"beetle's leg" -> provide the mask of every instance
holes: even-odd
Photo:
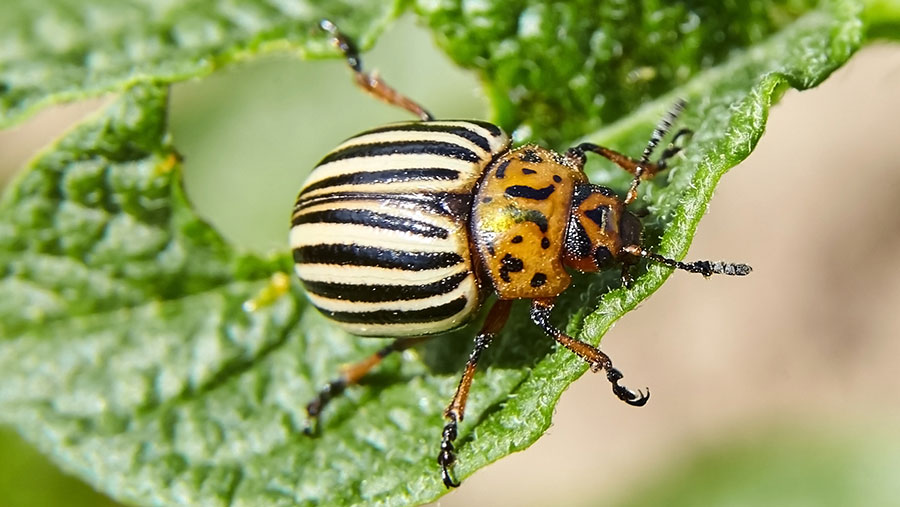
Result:
[[[690,133],[687,129],[678,132],[657,163],[651,163],[650,158],[653,152],[669,130],[685,106],[684,100],[679,99],[654,129],[640,159],[636,160],[628,156],[610,149],[591,143],[583,143],[569,149],[565,155],[569,158],[575,160],[577,164],[583,165],[585,161],[585,152],[592,152],[607,158],[626,171],[634,175],[631,185],[624,200],[626,205],[634,201],[637,196],[637,188],[641,180],[649,178],[666,168],[666,161],[680,151],[681,147],[677,147],[674,143],[677,138]]]
[[[380,349],[374,354],[360,361],[343,368],[338,377],[321,388],[316,397],[306,405],[306,409],[309,419],[308,426],[303,430],[307,435],[315,432],[319,415],[328,402],[341,393],[350,385],[355,384],[386,357],[395,352],[402,351],[426,340],[431,337],[412,337],[396,339],[390,344]]]
[[[683,110],[686,104],[683,99],[678,99],[671,109],[662,118],[653,131],[636,168],[632,182],[624,201],[626,205],[634,201],[637,197],[637,188],[645,171],[644,166],[649,164],[650,157],[657,146],[665,136]],[[657,166],[656,170],[661,169]]]
[[[647,163],[641,166],[639,161],[617,151],[598,145],[591,143],[583,143],[571,148],[566,152],[566,157],[577,160],[579,165],[585,164],[585,152],[591,152],[600,155],[610,160],[624,170],[632,174],[636,174],[639,168],[642,170],[641,175],[642,178],[649,179],[658,172],[665,169],[657,164]]]
[[[531,319],[537,325],[548,335],[586,361],[594,372],[602,370],[606,371],[607,379],[611,382],[613,392],[620,399],[633,406],[642,406],[649,400],[649,388],[646,395],[640,391],[635,392],[617,383],[623,378],[622,372],[613,367],[612,362],[608,355],[591,345],[567,335],[550,323],[550,315],[555,302],[555,298],[533,300],[530,313]]]
[[[329,20],[324,19],[319,22],[319,27],[331,35],[333,44],[342,52],[348,65],[354,73],[354,82],[365,91],[376,98],[385,102],[402,108],[414,114],[425,121],[434,119],[432,115],[423,107],[385,83],[376,73],[363,72],[361,59],[356,46],[351,39],[339,31],[335,24]]]
[[[753,270],[749,265],[740,263],[732,263],[717,261],[704,261],[682,262],[671,259],[649,251],[638,245],[630,245],[622,248],[623,251],[636,257],[641,257],[674,268],[700,274],[706,277],[716,274],[721,274],[735,276],[744,276],[749,274]]]
[[[478,361],[481,355],[488,347],[496,334],[502,329],[508,318],[512,300],[499,300],[492,307],[482,328],[476,337],[474,347],[469,357],[455,394],[443,415],[450,421],[443,427],[441,446],[437,461],[441,468],[442,481],[447,488],[458,487],[459,483],[453,479],[450,469],[455,461],[454,447],[453,443],[457,436],[457,426],[463,419],[468,395]]]
[[[634,263],[626,261],[622,262],[621,269],[621,278],[622,286],[626,288],[630,288],[634,281],[634,277],[632,271],[632,267]]]
[[[693,134],[692,130],[686,128],[682,128],[673,136],[669,144],[666,148],[660,155],[656,163],[657,169],[659,171],[666,169],[668,166],[668,162],[671,158],[680,153],[683,147],[678,141],[681,137],[691,138]]]

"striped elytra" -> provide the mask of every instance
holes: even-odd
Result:
[[[568,335],[550,322],[557,297],[570,285],[569,271],[594,272],[618,267],[625,285],[630,281],[630,267],[640,259],[708,276],[713,274],[746,275],[752,269],[748,265],[707,261],[681,262],[650,252],[641,245],[641,223],[626,207],[637,198],[638,183],[663,170],[681,148],[675,141],[690,131],[680,130],[655,163],[649,159],[685,105],[681,101],[659,122],[639,160],[594,143],[581,143],[560,154],[533,144],[511,149],[508,136],[492,124],[472,120],[438,121],[423,107],[386,84],[380,77],[364,72],[355,45],[328,20],[319,23],[345,57],[358,86],[383,101],[417,115],[422,121],[387,125],[352,137],[325,156],[313,170],[300,192],[293,211],[290,238],[297,273],[313,305],[344,329],[359,335],[396,338],[370,356],[346,367],[307,404],[310,434],[327,402],[358,381],[390,354],[415,346],[428,336],[458,327],[467,321],[492,293],[495,298],[478,333],[453,397],[446,409],[437,458],[442,483],[448,488],[460,485],[451,472],[457,457],[456,440],[479,359],[509,319],[512,300],[530,300],[530,320],[549,337],[587,362],[593,371],[604,370],[616,397],[633,406],[644,406],[650,395],[620,385],[623,375],[601,349]],[[584,172],[587,152],[603,156],[634,176],[624,199],[620,199],[613,190],[590,183]]]
[[[322,313],[353,334],[373,336],[409,336],[439,333],[462,325],[482,303],[482,292],[470,252],[467,225],[475,187],[492,159],[509,148],[508,136],[493,124],[475,121],[433,121],[401,123],[370,130],[348,139],[324,157],[312,171],[298,196],[292,217],[290,240],[298,275],[312,302]]]

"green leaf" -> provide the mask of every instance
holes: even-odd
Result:
[[[304,437],[304,405],[341,364],[360,359],[385,343],[345,335],[308,307],[298,288],[253,310],[246,304],[267,288],[269,276],[292,268],[287,254],[270,259],[239,253],[194,214],[184,196],[178,159],[166,134],[166,94],[159,86],[134,86],[104,112],[75,129],[34,161],[0,201],[0,417],[66,469],[117,499],[142,504],[409,504],[433,500],[444,493],[435,463],[444,407],[454,390],[474,332],[472,326],[387,360],[377,373],[327,407],[320,438]],[[848,1],[832,3],[800,18],[746,50],[731,53],[714,66],[588,139],[636,154],[657,120],[678,96],[691,103],[681,122],[697,132],[673,170],[642,188],[642,203],[650,212],[647,240],[665,254],[682,257],[719,178],[748,154],[762,134],[769,107],[788,86],[802,89],[814,86],[849,58],[863,41],[862,7]],[[564,389],[587,369],[584,364],[535,330],[520,306],[498,344],[487,352],[475,382],[458,442],[458,476],[463,479],[485,465],[534,442],[549,426],[553,407]],[[595,345],[609,326],[662,284],[668,271],[651,267],[630,290],[614,289],[613,276],[580,277],[555,317],[571,318],[569,329]],[[591,161],[592,180],[621,188],[628,178]],[[511,93],[514,80],[491,83],[493,96]],[[577,315],[565,315],[565,308],[581,308]]]
[[[624,116],[644,103],[683,84],[700,71],[724,62],[734,50],[761,42],[817,4],[816,0],[781,0],[761,2],[662,2],[658,0],[593,2],[581,0],[550,3],[538,0],[519,0],[507,2],[442,2],[418,0],[416,6],[452,58],[462,66],[478,68],[487,84],[497,117],[505,128],[517,128],[517,138],[558,145]]]
[[[121,1],[113,0],[10,0],[0,6],[0,128],[7,126],[46,104],[82,98],[113,90],[120,90],[133,83],[150,81],[164,83],[205,75],[224,65],[263,53],[275,51],[294,51],[305,57],[319,57],[333,53],[325,38],[315,30],[318,20],[327,15],[340,21],[343,28],[356,36],[363,47],[368,47],[385,25],[399,13],[404,4],[402,0],[371,2],[348,0],[240,0],[234,1],[202,0],[186,2],[150,0]]]

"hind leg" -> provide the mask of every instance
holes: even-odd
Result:
[[[320,20],[320,27],[331,35],[333,44],[343,53],[347,63],[353,72],[355,83],[366,92],[378,99],[406,110],[417,116],[424,121],[433,120],[433,116],[422,106],[385,83],[376,73],[368,73],[363,70],[361,60],[356,46],[351,39],[339,31],[336,25],[328,20]]]
[[[431,337],[414,337],[396,339],[390,344],[380,349],[374,354],[358,362],[344,367],[338,377],[322,387],[315,398],[307,404],[306,409],[309,419],[308,424],[304,431],[307,434],[313,434],[317,428],[319,416],[326,405],[335,397],[339,395],[349,386],[357,383],[386,357],[395,352],[402,351],[426,340]]]

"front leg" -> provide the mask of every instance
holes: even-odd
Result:
[[[455,449],[453,444],[457,436],[458,423],[463,420],[468,395],[479,358],[488,347],[497,333],[501,330],[508,318],[512,300],[500,300],[493,305],[481,330],[476,337],[474,347],[467,361],[465,369],[459,383],[455,395],[443,415],[450,421],[443,427],[441,445],[437,460],[441,468],[442,481],[447,488],[458,487],[460,483],[453,478],[450,470],[455,461]]]
[[[567,335],[550,323],[550,315],[556,299],[533,299],[530,315],[532,320],[536,324],[549,336],[576,354],[589,364],[592,371],[606,370],[607,378],[612,385],[612,389],[618,398],[633,406],[643,406],[649,400],[649,388],[645,394],[639,390],[636,392],[617,383],[623,378],[623,374],[613,366],[610,358],[596,347]]]

